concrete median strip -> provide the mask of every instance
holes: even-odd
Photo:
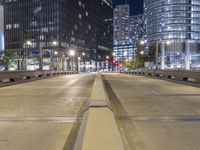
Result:
[[[124,150],[124,147],[120,133],[116,123],[114,115],[111,109],[110,103],[106,94],[104,90],[104,88],[100,74],[99,73],[96,77],[95,83],[94,83],[90,97],[91,102],[90,103],[87,110],[84,115],[84,116],[79,132],[74,148],[74,150]]]

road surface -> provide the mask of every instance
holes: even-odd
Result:
[[[141,76],[114,74],[104,74],[104,81],[114,112],[116,116],[119,127],[127,149],[134,150],[200,150],[200,88],[193,87],[162,80],[158,80]]]
[[[70,150],[72,149],[75,136],[77,133],[77,129],[80,123],[82,115],[83,110],[87,104],[87,102],[94,80],[95,75],[91,74],[86,75],[71,75],[63,76],[40,80],[32,82],[6,87],[0,88],[0,149],[3,150],[62,150],[64,147],[64,150]]]

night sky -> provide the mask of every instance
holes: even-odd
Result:
[[[143,0],[127,0],[128,2],[128,3],[130,6],[131,11],[131,15],[136,15],[142,13],[143,13]],[[116,5],[121,4],[125,4],[125,2],[126,0],[113,0],[114,4]]]

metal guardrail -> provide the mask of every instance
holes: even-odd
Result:
[[[68,74],[74,74],[78,72],[67,71],[61,70],[46,70],[44,71],[6,71],[0,72],[0,84],[4,82],[14,82],[18,81],[31,79],[35,78],[52,76]]]
[[[145,75],[161,77],[172,79],[175,79],[181,81],[190,81],[198,83],[200,83],[200,71],[194,71],[178,70],[153,70],[141,69],[137,69],[139,70],[127,71],[121,71],[121,73],[128,74],[132,74]]]

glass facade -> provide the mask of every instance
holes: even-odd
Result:
[[[140,15],[130,16],[129,9],[129,5],[118,5],[114,10],[114,46],[115,60],[120,61],[125,61],[129,59],[134,57],[136,53],[138,41],[142,38],[143,38],[145,32],[144,25],[144,20],[143,15]]]
[[[118,5],[114,10],[114,40],[113,38],[115,58],[118,61],[124,61],[128,59],[129,57],[133,56],[133,47],[132,43],[130,39],[130,26],[129,28],[130,22],[130,14],[129,5]]]
[[[97,69],[97,62],[103,62],[105,56],[111,53],[113,46],[112,42],[113,40],[112,20],[113,16],[113,12],[112,1],[108,0],[37,0],[3,0],[3,4],[5,9],[5,16],[4,14],[5,21],[4,25],[5,29],[5,49],[15,52],[19,56],[19,60],[25,59],[31,55],[38,55],[42,52],[43,58],[51,58],[55,62],[60,62],[62,58],[54,55],[54,51],[59,51],[68,56],[69,49],[75,49],[78,56],[81,56],[84,52],[84,61],[87,61],[94,70]],[[22,70],[24,65],[22,62],[21,66]],[[96,66],[92,66],[94,61]]]
[[[123,61],[128,60],[128,59],[133,57],[134,55],[135,57],[135,48],[133,44],[127,44],[125,45],[116,45],[114,46],[115,60],[119,61]]]
[[[140,15],[130,16],[130,38],[131,42],[133,45],[134,49],[132,57],[135,57],[136,56],[136,52],[138,44],[140,41],[141,40],[144,38],[145,33],[145,29],[144,18],[143,14],[138,14]]]
[[[147,41],[149,46],[153,45],[157,45],[159,49],[158,60],[160,60],[160,67],[163,69],[172,69],[176,68],[185,69],[200,69],[200,51],[199,47],[200,39],[200,0],[145,0],[145,12],[147,20],[146,19],[147,29]]]

